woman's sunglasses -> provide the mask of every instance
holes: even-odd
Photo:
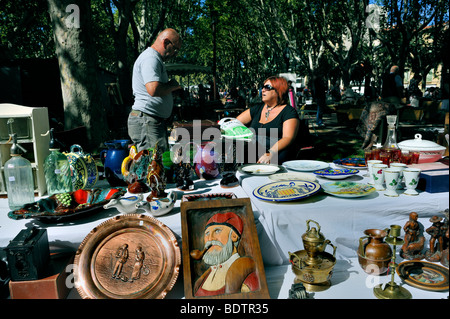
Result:
[[[262,87],[262,88],[268,91],[276,89],[274,87],[268,84],[267,84]]]

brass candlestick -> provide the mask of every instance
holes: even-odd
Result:
[[[401,230],[401,226],[397,225],[391,225],[390,228],[389,235],[386,239],[387,243],[393,246],[393,250],[391,262],[391,281],[385,284],[383,289],[381,284],[374,287],[374,295],[379,299],[411,299],[412,297],[411,293],[406,289],[396,284],[394,280],[395,274],[395,270],[398,265],[395,263],[396,257],[396,246],[403,245],[404,241],[399,238]]]

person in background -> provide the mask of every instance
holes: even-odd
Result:
[[[314,97],[316,101],[317,105],[316,124],[319,128],[325,126],[323,122],[323,115],[326,105],[326,88],[324,82],[324,81],[320,76],[316,75],[313,76],[314,93]]]
[[[265,151],[263,154],[258,154],[258,163],[280,163],[295,158],[297,151],[296,145],[293,143],[296,137],[299,126],[299,119],[297,111],[288,105],[288,84],[285,78],[276,76],[272,76],[265,80],[262,90],[262,103],[258,106],[250,108],[241,113],[237,118],[241,122],[254,130],[258,142],[263,144]],[[277,130],[278,135],[276,139],[270,136],[271,129]]]
[[[258,105],[262,102],[261,98],[258,93],[258,91],[256,88],[253,88],[252,90],[251,88],[251,92],[249,96],[248,103],[248,107],[250,108],[256,105]]]
[[[397,109],[401,107],[401,100],[403,97],[403,81],[399,74],[399,67],[395,65],[390,68],[390,73],[384,76],[382,85],[382,89],[381,96],[383,101],[394,105]]]
[[[162,153],[169,150],[167,131],[167,119],[171,116],[173,107],[173,99],[172,92],[183,88],[174,80],[169,81],[164,62],[176,56],[181,47],[182,42],[178,33],[173,29],[168,28],[162,31],[151,46],[141,53],[134,64],[132,76],[132,87],[135,100],[128,118],[128,133],[131,139],[135,144],[138,151],[154,147],[158,142],[158,146]]]

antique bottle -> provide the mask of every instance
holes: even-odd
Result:
[[[66,156],[60,152],[56,142],[53,135],[53,127],[50,131],[50,141],[49,145],[50,153],[47,157],[44,162],[44,174],[46,182],[48,196],[59,193],[71,192],[73,188],[71,173],[69,162]]]
[[[17,142],[17,136],[14,132],[11,136],[13,143],[10,151],[11,157],[4,165],[4,170],[8,199],[9,208],[12,210],[16,210],[26,204],[34,202],[34,182],[32,169],[30,161],[20,155],[20,151],[27,152]]]
[[[400,160],[401,154],[401,150],[399,147],[397,143],[396,130],[396,126],[397,116],[395,115],[387,115],[386,117],[388,125],[387,137],[383,146],[382,151],[383,153],[383,151],[388,153],[390,157],[390,162],[397,162]]]

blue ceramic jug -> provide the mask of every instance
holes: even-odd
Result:
[[[104,167],[104,173],[106,178],[108,182],[111,186],[125,186],[126,184],[123,178],[121,171],[121,167],[123,160],[127,157],[129,153],[128,146],[131,142],[130,140],[113,140],[103,143],[109,148],[100,152],[101,159]]]

